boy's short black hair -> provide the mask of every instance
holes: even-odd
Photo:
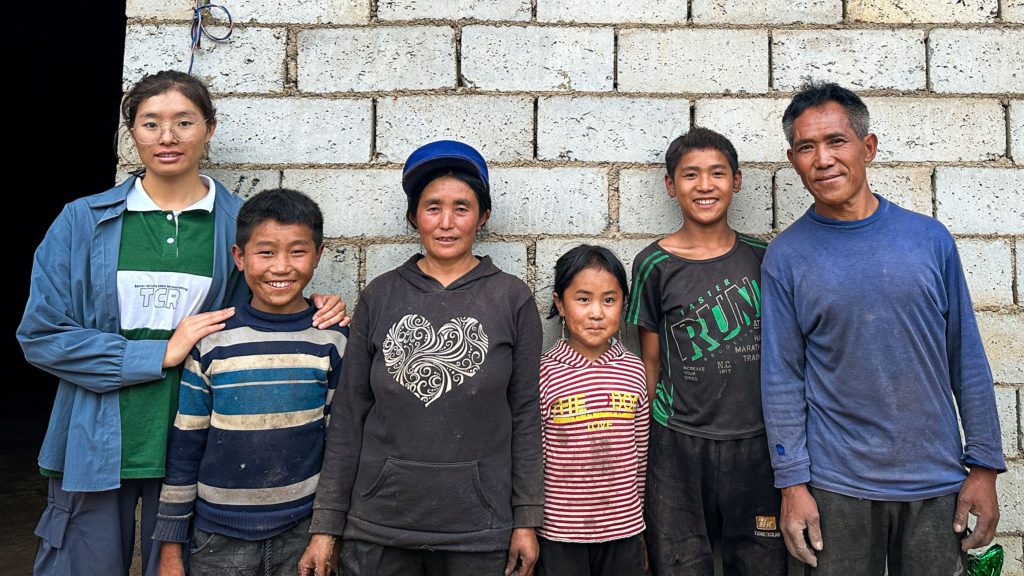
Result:
[[[802,86],[800,90],[796,93],[784,113],[782,119],[782,125],[788,143],[792,146],[794,139],[793,129],[795,120],[806,110],[832,102],[837,103],[845,109],[851,126],[858,137],[862,139],[869,135],[870,125],[870,117],[868,109],[861,99],[853,92],[835,83],[809,83]]]
[[[739,172],[738,155],[734,146],[726,137],[710,129],[699,127],[692,127],[688,132],[678,137],[670,143],[665,155],[667,173],[670,178],[674,178],[674,172],[681,158],[688,152],[692,150],[703,150],[714,149],[722,153],[728,160],[733,175]]]
[[[316,248],[323,244],[323,215],[317,203],[303,193],[295,190],[283,188],[275,188],[261,191],[247,200],[238,212],[235,244],[244,250],[254,229],[266,220],[272,220],[285,225],[297,224],[309,226]]]
[[[623,302],[628,301],[629,293],[626,273],[623,265],[617,257],[609,250],[603,247],[585,244],[576,247],[563,254],[556,262],[553,292],[561,298],[577,274],[586,269],[593,268],[607,271],[615,277],[623,293]],[[558,316],[558,308],[552,303],[548,317],[549,319]]]

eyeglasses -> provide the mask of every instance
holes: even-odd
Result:
[[[165,129],[169,129],[172,138],[182,142],[193,140],[199,132],[199,126],[205,124],[207,120],[181,119],[162,123],[151,120],[145,121],[131,130],[137,142],[144,145],[150,145],[159,141],[163,134]]]

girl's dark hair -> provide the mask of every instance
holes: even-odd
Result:
[[[561,298],[564,292],[569,286],[577,274],[586,269],[593,268],[607,271],[617,279],[623,294],[623,302],[628,301],[629,291],[626,273],[623,265],[617,257],[607,248],[591,245],[580,245],[568,251],[559,258],[555,265],[555,276],[553,292]],[[558,316],[558,310],[553,301],[547,318],[553,318]]]
[[[481,179],[465,171],[448,168],[442,168],[430,174],[424,181],[428,184],[441,177],[449,176],[459,180],[473,190],[479,205],[481,216],[491,209],[491,199],[488,185]],[[415,216],[419,202],[426,185],[407,195],[407,220],[414,230],[416,229]]]
[[[121,104],[122,119],[130,129],[134,124],[139,106],[148,98],[160,95],[170,91],[176,91],[184,96],[197,107],[208,124],[214,124],[216,120],[216,110],[214,106],[208,89],[204,83],[196,77],[179,71],[171,70],[164,70],[142,78],[132,87],[124,97]]]

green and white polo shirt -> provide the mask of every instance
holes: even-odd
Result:
[[[122,227],[117,277],[121,335],[132,340],[168,339],[182,319],[198,312],[210,291],[213,273],[215,188],[212,179],[201,176],[209,191],[201,200],[179,212],[160,209],[144,190],[143,179],[137,179],[134,188],[128,193]],[[122,446],[121,478],[159,478],[164,476],[168,432],[176,412],[181,367],[166,370],[162,380],[122,388],[119,392]]]

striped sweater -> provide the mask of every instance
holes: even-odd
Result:
[[[162,489],[154,538],[160,541],[185,542],[193,511],[195,524],[201,530],[250,541],[267,539],[283,532],[310,515],[323,457],[324,439],[332,395],[336,389],[348,328],[317,329],[311,326],[315,307],[293,314],[272,314],[261,312],[247,304],[238,308],[223,330],[201,339],[185,363],[179,393],[179,405],[168,447],[167,472]]]
[[[550,540],[572,542],[601,542],[633,536],[644,529],[642,507],[647,457],[649,414],[644,365],[618,341],[592,363],[561,340],[542,356],[540,375],[545,492],[544,523],[538,534]]]

